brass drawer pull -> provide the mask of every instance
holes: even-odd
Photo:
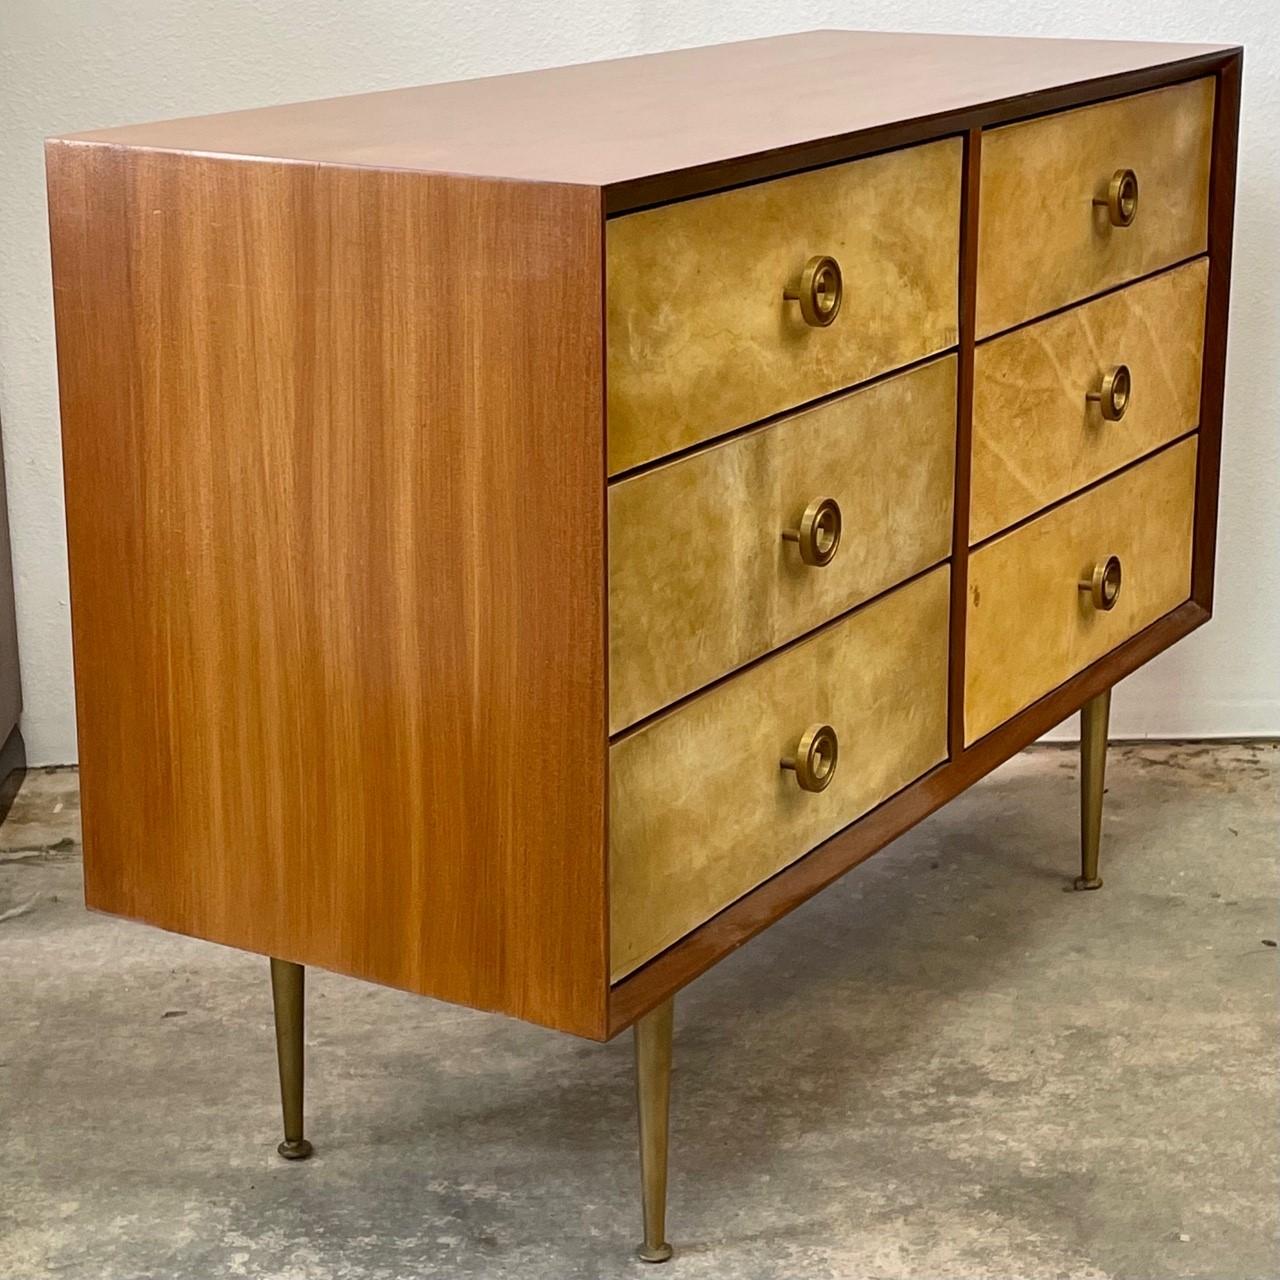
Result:
[[[799,302],[802,316],[806,324],[816,327],[826,327],[835,320],[841,307],[843,290],[841,269],[837,261],[830,256],[813,256],[806,262],[797,286],[784,289],[784,299]]]
[[[1086,393],[1086,402],[1098,402],[1104,420],[1115,421],[1122,419],[1130,403],[1132,392],[1132,379],[1128,365],[1121,364],[1113,367],[1104,374],[1098,390]]]
[[[1092,203],[1096,206],[1104,206],[1107,210],[1109,222],[1114,226],[1123,228],[1128,227],[1134,222],[1137,210],[1139,193],[1137,174],[1131,169],[1123,168],[1115,171],[1108,184],[1106,197],[1095,198]]]
[[[1113,555],[1096,563],[1088,577],[1080,579],[1078,586],[1080,591],[1088,593],[1092,604],[1098,610],[1109,611],[1115,607],[1121,591],[1122,579],[1121,561]]]
[[[802,561],[807,565],[821,567],[831,562],[839,547],[842,529],[842,515],[838,504],[833,498],[821,498],[813,501],[806,507],[798,528],[784,530],[782,536],[785,541],[797,543]]]
[[[838,761],[838,740],[834,728],[827,724],[809,726],[800,739],[794,756],[785,757],[780,762],[781,768],[794,771],[799,788],[809,792],[821,792],[831,783]]]

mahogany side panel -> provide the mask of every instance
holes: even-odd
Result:
[[[603,1033],[607,982],[605,880],[606,673],[601,200],[599,190],[300,164],[254,163],[90,144],[50,143],[48,154],[88,901],[94,907],[200,937],[596,1037]]]
[[[1218,73],[1215,100],[1209,198],[1209,275],[1205,319],[1205,349],[1201,391],[1199,445],[1192,575],[1192,597],[1206,610],[1212,611],[1215,568],[1222,423],[1225,394],[1225,379],[1243,53],[1238,50]]]

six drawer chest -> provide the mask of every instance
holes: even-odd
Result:
[[[646,1261],[663,1261],[673,997],[709,967],[1077,710],[1082,710],[1080,889],[1097,889],[1109,694],[1116,681],[1210,618],[1242,54],[1236,47],[825,32],[105,131],[51,140],[48,161],[89,906],[271,957],[287,1157],[303,1158],[303,966],[314,965],[601,1040],[635,1027]]]

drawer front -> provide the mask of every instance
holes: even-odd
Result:
[[[982,136],[977,334],[983,337],[1130,279],[1205,252],[1214,82],[1210,78],[991,130]],[[1132,169],[1138,183],[1138,199],[1130,225],[1114,225],[1104,201],[1114,173]]]
[[[607,224],[608,466],[611,475],[933,354],[956,343],[958,304],[957,271],[962,143],[949,139],[617,218]],[[784,299],[784,290],[799,287],[810,258],[834,257],[842,277],[842,301],[834,320],[826,326],[805,321],[800,303]]]
[[[946,748],[948,569],[944,565],[803,642],[764,661],[612,746],[610,753],[610,863],[611,969],[615,981],[944,759]],[[819,793],[801,789],[797,774],[780,767],[810,725],[832,725],[838,736],[838,760],[830,785]]]
[[[970,542],[980,541],[1195,428],[1198,424],[1208,263],[1201,259],[980,345],[975,353]],[[1121,365],[1129,372],[1130,396],[1121,404],[1113,382]],[[1090,392],[1107,398],[1087,400]]]
[[[956,358],[937,361],[612,485],[609,498],[610,723],[616,731],[947,557],[950,551],[955,447]],[[822,537],[787,540],[783,531],[801,533],[806,511],[827,498],[837,505],[841,536],[826,564]]]
[[[1193,436],[979,549],[969,558],[965,713],[966,743],[976,740],[1189,598],[1197,441]],[[1118,557],[1122,571],[1121,588],[1113,609],[1101,610],[1078,584],[1111,555]]]

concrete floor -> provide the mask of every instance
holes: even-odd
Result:
[[[1257,745],[1112,748],[1101,893],[1063,892],[1076,860],[1074,753],[1048,747],[1027,753],[696,983],[678,1003],[670,1229],[678,1254],[663,1272],[629,1260],[638,1223],[629,1036],[602,1047],[322,973],[313,977],[308,1028],[312,1162],[280,1162],[269,994],[265,961],[83,911],[74,772],[32,774],[0,836],[0,1275],[6,1278],[285,1277],[331,1280],[657,1276],[763,1280],[1206,1278],[1252,1280],[1277,1276],[1276,878],[1278,749]]]

